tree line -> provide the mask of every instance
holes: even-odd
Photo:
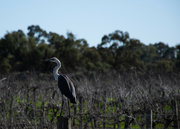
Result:
[[[47,32],[38,25],[32,25],[27,28],[28,30],[27,35],[21,30],[10,32],[4,35],[0,40],[0,73],[14,72],[19,71],[32,71],[49,72],[50,68],[54,66],[54,64],[48,64],[43,62],[44,59],[49,58],[54,56],[60,59],[62,63],[62,70],[70,72],[108,72],[112,70],[119,71],[126,71],[130,70],[135,69],[139,71],[154,71],[161,72],[159,71],[167,72],[180,71],[180,44],[174,47],[171,47],[166,44],[162,42],[147,45],[143,44],[140,40],[136,39],[130,38],[129,33],[117,30],[109,34],[104,35],[101,42],[96,46],[90,47],[85,39],[77,39],[72,32],[68,32],[66,36],[60,35],[54,32]]]

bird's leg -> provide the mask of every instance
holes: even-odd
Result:
[[[62,116],[62,112],[64,103],[63,93],[62,95],[62,102],[61,109],[60,116]]]
[[[69,99],[68,100],[68,104],[69,116],[67,117],[70,117],[70,110]]]

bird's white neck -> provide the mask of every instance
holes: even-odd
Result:
[[[59,77],[58,71],[61,66],[61,62],[57,60],[57,62],[56,60],[57,66],[54,67],[53,72],[53,73],[55,80],[58,80],[58,75]]]

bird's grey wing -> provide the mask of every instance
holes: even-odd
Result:
[[[71,92],[73,95],[74,96],[76,97],[74,85],[73,83],[67,75],[64,75],[68,83],[69,88]]]
[[[72,81],[70,83],[71,94],[72,93],[75,98],[76,96],[74,85]]]

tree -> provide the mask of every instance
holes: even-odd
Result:
[[[123,33],[123,32],[118,30],[108,35],[105,35],[103,36],[101,44],[98,45],[98,50],[100,54],[104,60],[104,62],[108,63],[109,64],[116,69],[119,69],[117,65],[118,63],[119,65],[118,58],[123,55],[122,54],[124,49],[123,49],[127,42],[129,38],[129,34],[127,32]]]
[[[78,69],[82,69],[83,64],[82,62],[83,54],[85,50],[88,46],[88,44],[86,40],[82,39],[76,39],[76,37],[72,34],[74,33],[67,33],[67,38],[61,35],[59,35],[55,33],[50,32],[48,36],[48,40],[50,43],[50,44],[54,50],[54,56],[57,56],[65,66],[68,71],[77,71]],[[82,63],[79,63],[80,62]]]
[[[180,70],[180,44],[176,46],[176,50],[177,48],[176,53],[176,57],[175,55],[176,59],[176,70]]]
[[[130,37],[128,33],[127,32],[123,33],[122,31],[115,31],[115,32],[108,35],[106,35],[102,38],[102,42],[99,46],[98,44],[98,50],[103,59],[105,59],[104,63],[105,62],[108,62],[112,67],[113,68],[117,70],[125,70],[130,69],[133,67],[141,67],[143,66],[143,62],[140,60],[140,56],[143,52],[142,53],[142,49],[144,46],[139,40],[135,39],[130,39]]]
[[[30,37],[33,37],[35,40],[37,44],[41,42],[45,42],[45,41],[47,37],[47,32],[39,27],[38,25],[32,25],[28,27],[29,32],[26,34]]]
[[[85,66],[85,68],[89,71],[100,71],[102,69],[101,58],[100,54],[98,52],[95,47],[92,47],[90,48],[85,49],[84,53],[83,51],[83,57],[82,61]]]
[[[158,58],[161,59],[161,58],[164,59],[174,59],[175,57],[175,53],[176,49],[173,47],[168,47],[170,46],[163,44],[165,43],[160,42],[159,43],[155,43],[154,45],[157,49]]]
[[[12,70],[24,70],[23,63],[23,62],[25,58],[24,58],[27,53],[28,47],[28,42],[26,36],[23,32],[22,30],[17,30],[19,31],[15,31],[11,33],[7,33],[3,39],[1,39],[0,47],[1,51],[1,59],[4,60],[2,59],[7,60],[4,62],[7,62],[8,59],[9,65]]]

